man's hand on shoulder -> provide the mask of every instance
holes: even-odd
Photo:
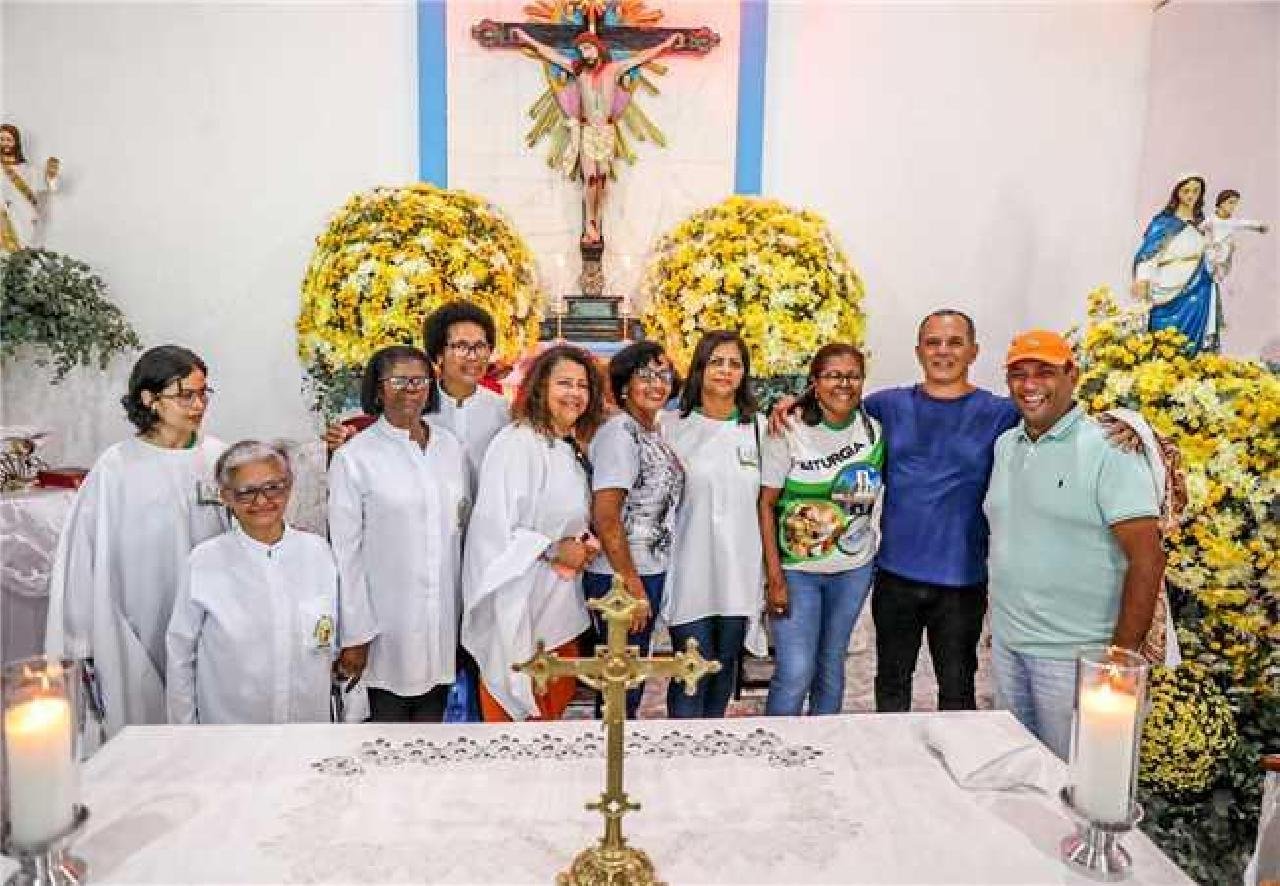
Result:
[[[767,426],[767,432],[769,436],[778,437],[783,435],[790,423],[791,417],[797,408],[799,398],[795,395],[787,394],[778,400],[770,411]]]
[[[1105,412],[1096,416],[1095,419],[1104,432],[1108,443],[1120,451],[1132,454],[1142,453],[1143,447],[1143,442],[1139,431],[1124,418],[1109,412]]]
[[[327,451],[331,454],[357,433],[355,429],[343,423],[332,423],[326,427],[323,437]]]

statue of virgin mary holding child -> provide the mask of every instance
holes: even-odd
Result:
[[[1133,295],[1151,305],[1148,323],[1150,332],[1173,327],[1189,338],[1188,350],[1193,354],[1201,350],[1217,351],[1221,320],[1219,294],[1206,257],[1206,239],[1201,229],[1204,219],[1205,180],[1200,175],[1186,175],[1177,182],[1166,205],[1150,222],[1134,259]]]

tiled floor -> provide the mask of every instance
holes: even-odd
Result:
[[[873,684],[875,668],[874,629],[869,610],[864,610],[856,627],[850,653],[846,661],[845,712],[866,712],[874,710]],[[935,710],[937,706],[936,683],[928,650],[923,644],[913,686],[913,710],[924,711]],[[979,668],[976,683],[978,708],[989,709],[993,706],[990,667],[989,638],[985,633],[979,648]],[[657,680],[647,685],[640,712],[640,718],[653,719],[666,717],[666,680]],[[731,703],[729,716],[754,716],[763,713],[765,690],[745,691],[741,700]]]

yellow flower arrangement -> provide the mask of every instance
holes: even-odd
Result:
[[[1143,725],[1139,779],[1143,787],[1171,797],[1201,794],[1212,786],[1226,757],[1238,740],[1234,718],[1226,697],[1199,664],[1186,663],[1176,668],[1153,668],[1150,681],[1150,708]]]
[[[297,327],[299,355],[313,384],[316,408],[330,412],[338,409],[351,393],[367,359],[378,349],[391,343],[420,343],[423,318],[446,301],[465,298],[490,311],[497,326],[499,357],[514,358],[536,343],[544,297],[539,287],[532,253],[509,221],[495,206],[474,195],[421,183],[403,187],[382,187],[355,194],[342,206],[319,238],[305,273]]]
[[[1173,588],[1184,657],[1201,663],[1234,693],[1244,693],[1267,705],[1280,701],[1280,505],[1280,380],[1258,361],[1204,353],[1189,358],[1185,353],[1186,338],[1174,330],[1148,332],[1138,311],[1120,311],[1108,289],[1102,288],[1089,295],[1089,325],[1075,336],[1081,368],[1079,395],[1093,412],[1121,406],[1140,411],[1157,432],[1172,439],[1181,452],[1187,477],[1188,502],[1182,523],[1167,536],[1167,580]]]
[[[689,217],[659,239],[641,284],[641,320],[649,336],[660,342],[678,365],[686,367],[704,330],[724,328],[740,331],[750,350],[755,374],[763,377],[803,373],[811,356],[823,342],[837,340],[861,345],[866,325],[862,310],[863,286],[823,218],[807,210],[795,210],[775,200],[735,196]]]

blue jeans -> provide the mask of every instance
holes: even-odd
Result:
[[[724,716],[735,685],[738,666],[744,645],[747,620],[746,616],[708,616],[694,621],[669,627],[674,652],[683,652],[689,638],[696,640],[701,654],[707,659],[718,661],[721,667],[719,672],[705,677],[699,681],[693,695],[686,694],[684,684],[673,679],[669,683],[667,697],[668,717],[673,718],[720,718]]]
[[[861,568],[825,575],[784,569],[790,606],[788,617],[772,617],[770,622],[776,653],[776,665],[765,706],[765,715],[797,716],[801,714],[807,696],[811,715],[835,714],[841,711],[844,688],[844,663],[853,628],[867,598],[874,567],[869,563]]]
[[[992,639],[992,663],[995,685],[995,707],[1010,711],[1021,724],[1064,761],[1068,759],[1071,740],[1076,677],[1075,659],[1050,659],[1013,651],[1004,645],[997,636]]]
[[[627,638],[628,645],[638,646],[641,655],[648,655],[655,618],[660,609],[665,581],[665,573],[639,576],[649,602],[651,617],[642,630],[636,633],[628,633]],[[583,572],[583,594],[588,600],[601,598],[608,594],[615,576],[588,572]],[[643,694],[644,682],[627,691],[626,705],[628,718],[635,719]],[[604,620],[595,611],[591,610],[592,623],[599,643],[604,644],[606,635],[606,626]],[[600,716],[601,698],[597,694],[596,715]],[[594,648],[586,653],[594,654]]]

